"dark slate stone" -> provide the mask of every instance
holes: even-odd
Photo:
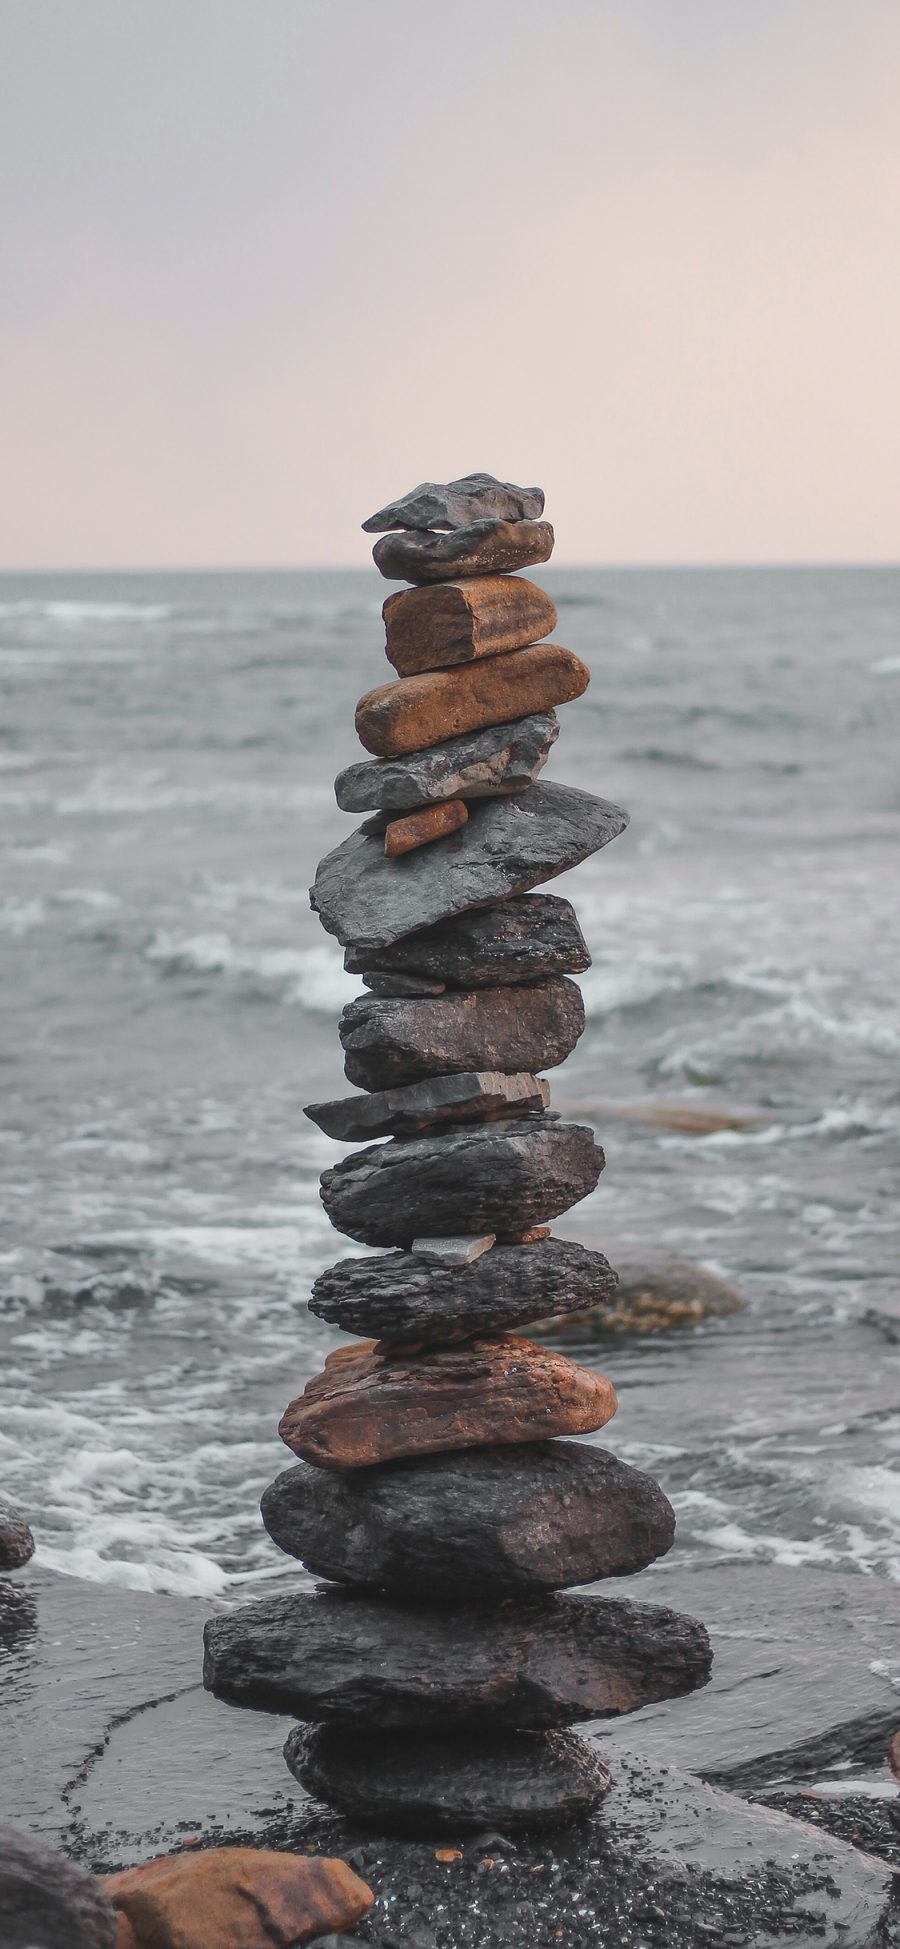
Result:
[[[483,472],[477,472],[446,484],[426,482],[381,509],[362,524],[363,532],[378,533],[395,529],[408,530],[457,529],[466,527],[476,520],[490,519],[511,522],[536,520],[543,512],[545,497],[541,488],[521,488]]]
[[[363,983],[374,995],[385,998],[411,997],[420,998],[442,994],[447,984],[437,981],[430,981],[422,977],[376,972],[362,974]]]
[[[635,1573],[671,1548],[676,1523],[671,1507],[656,1481],[593,1444],[557,1439],[549,1442],[453,1452],[340,1473],[302,1463],[278,1476],[261,1497],[263,1524],[278,1547],[302,1560],[313,1573],[340,1583],[391,1589],[426,1600],[439,1598],[451,1603],[554,1589]]]
[[[654,1702],[690,1693],[708,1682],[713,1657],[703,1625],[667,1609],[572,1594],[508,1600],[492,1610],[409,1606],[324,1588],[313,1593],[289,1592],[214,1617],[205,1626],[204,1686],[230,1703],[309,1720],[392,1727],[453,1727],[470,1722],[477,1726],[549,1729],[593,1718],[617,1717]]]
[[[523,894],[416,931],[377,953],[350,945],[345,949],[344,966],[348,972],[416,975],[466,989],[523,983],[552,976],[584,972],[592,961],[570,902],[552,894]]]
[[[376,949],[388,946],[414,930],[528,889],[571,868],[619,835],[629,823],[625,811],[595,796],[561,785],[534,785],[523,792],[473,804],[468,822],[455,833],[398,858],[386,858],[379,836],[354,833],[320,863],[309,899],[327,931],[359,948]]]
[[[425,584],[470,576],[514,572],[548,560],[554,545],[554,528],[546,521],[505,521],[485,517],[446,533],[414,531],[385,533],[372,550],[375,564],[386,579]]]
[[[523,791],[538,776],[559,733],[558,717],[552,710],[457,736],[418,752],[391,758],[367,760],[347,767],[335,780],[335,796],[340,809],[354,813],[375,810],[402,812],[430,803],[461,797],[469,801]]]
[[[549,1238],[533,1245],[496,1246],[465,1267],[446,1267],[423,1254],[392,1252],[380,1257],[348,1258],[327,1269],[316,1279],[309,1305],[315,1315],[351,1333],[395,1345],[449,1343],[488,1331],[503,1331],[556,1315],[610,1303],[618,1278],[603,1255],[570,1241]]]
[[[383,1136],[411,1137],[448,1125],[477,1120],[494,1121],[544,1113],[549,1101],[549,1085],[528,1074],[505,1075],[494,1070],[432,1077],[408,1087],[365,1094],[307,1106],[304,1113],[328,1135],[342,1142],[365,1142]]]
[[[432,1136],[369,1146],[322,1174],[320,1195],[331,1222],[346,1235],[369,1245],[410,1246],[414,1238],[520,1230],[545,1223],[578,1202],[594,1189],[604,1166],[604,1156],[589,1127],[537,1117],[501,1126],[465,1126]]]
[[[572,1733],[496,1732],[487,1734],[371,1733],[339,1727],[295,1728],[283,1748],[288,1767],[306,1791],[365,1824],[389,1831],[453,1835],[499,1827],[506,1833],[536,1827],[563,1825],[588,1817],[609,1789],[609,1775],[593,1746]]]
[[[0,1943],[3,1949],[114,1949],[117,1927],[116,1913],[99,1880],[87,1871],[53,1852],[31,1834],[0,1824]]]
[[[578,985],[564,977],[516,988],[510,986],[470,992],[453,991],[434,998],[393,998],[362,995],[344,1008],[338,1029],[345,1052],[345,1072],[350,1082],[366,1090],[386,1090],[445,1074],[495,1069],[507,1073],[535,1072],[561,1064],[575,1047],[585,1025],[584,1003]]]
[[[9,1571],[20,1567],[27,1563],[34,1553],[35,1545],[31,1530],[19,1512],[8,1504],[0,1502],[0,1571]]]

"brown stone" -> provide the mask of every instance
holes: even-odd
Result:
[[[340,1348],[327,1358],[325,1368],[288,1407],[278,1427],[282,1439],[296,1455],[318,1467],[340,1469],[367,1467],[408,1457],[484,1445],[504,1445],[595,1431],[609,1422],[617,1407],[615,1389],[606,1377],[516,1336],[500,1336],[418,1355],[380,1351],[373,1342]]]
[[[468,821],[468,810],[464,801],[457,798],[433,804],[409,815],[392,821],[387,825],[384,835],[384,852],[387,857],[395,857],[404,854],[456,830]]]
[[[375,545],[372,557],[385,579],[424,584],[520,570],[548,560],[554,546],[554,530],[547,521],[482,518],[449,532],[418,532],[386,533]]]
[[[386,1091],[446,1074],[491,1071],[534,1074],[566,1061],[586,1026],[581,989],[566,976],[533,983],[468,991],[453,990],[435,998],[384,998],[366,994],[356,997],[342,1012],[338,1030],[345,1053],[345,1072],[351,1084],[368,1091]]]
[[[463,733],[546,710],[576,698],[587,689],[591,673],[578,657],[555,643],[538,643],[526,648],[483,659],[451,671],[433,671],[381,686],[365,694],[356,708],[356,729],[363,746],[378,757],[392,756],[426,748]]]
[[[343,1860],[238,1847],[227,1847],[166,1856],[104,1879],[111,1900],[130,1924],[137,1949],[226,1949],[290,1949],[327,1933],[352,1929],[374,1902],[372,1893]]]
[[[388,597],[383,607],[387,658],[401,677],[465,663],[532,644],[551,633],[557,623],[557,611],[549,595],[528,580],[517,576],[483,576],[400,591]]]
[[[530,1245],[542,1242],[551,1235],[551,1228],[547,1226],[532,1226],[523,1231],[516,1233],[503,1233],[497,1235],[497,1242],[504,1246]]]

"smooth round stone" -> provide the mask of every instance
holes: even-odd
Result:
[[[615,1415],[617,1404],[616,1392],[608,1378],[551,1350],[513,1335],[465,1342],[462,1346],[409,1354],[384,1352],[371,1343],[341,1347],[328,1356],[324,1369],[287,1408],[279,1424],[280,1437],[296,1456],[325,1469],[351,1469],[447,1450],[457,1451],[485,1444],[513,1444],[597,1431]]]
[[[316,1591],[282,1593],[209,1619],[204,1630],[204,1686],[218,1697],[236,1705],[323,1722],[391,1727],[509,1727],[548,1729],[599,1717],[613,1718],[702,1687],[708,1680],[713,1655],[702,1624],[665,1608],[575,1594],[510,1599],[491,1609],[426,1607],[322,1587]]]
[[[448,1267],[421,1253],[393,1252],[377,1258],[348,1258],[327,1269],[316,1280],[308,1306],[318,1317],[352,1333],[398,1345],[451,1343],[486,1331],[501,1330],[610,1304],[618,1279],[604,1255],[573,1242],[550,1238],[531,1245],[494,1247],[467,1266]]]
[[[599,1447],[565,1440],[513,1447],[479,1448],[340,1473],[300,1464],[279,1476],[263,1493],[261,1508],[264,1525],[278,1547],[303,1561],[313,1573],[340,1583],[408,1592],[418,1598],[459,1601],[552,1590],[638,1572],[668,1551],[674,1538],[675,1514],[656,1481]]]
[[[517,987],[502,987],[463,993],[457,991],[427,998],[360,996],[343,1009],[338,1030],[345,1053],[345,1074],[356,1087],[370,1091],[386,1091],[447,1074],[492,1071],[510,1074],[534,1074],[564,1062],[585,1029],[584,1002],[578,985],[563,976]]]
[[[283,1752],[290,1771],[306,1791],[359,1821],[388,1830],[439,1835],[498,1828],[505,1833],[548,1825],[564,1825],[588,1817],[610,1787],[609,1774],[593,1747],[573,1733],[516,1731],[462,1734],[364,1732],[325,1726],[310,1728],[299,1726],[290,1733]]]
[[[549,560],[555,540],[552,524],[541,520],[508,520],[482,517],[450,532],[415,532],[385,533],[373,548],[373,560],[384,578],[419,584],[447,581],[462,577],[514,572]]]
[[[590,681],[590,671],[578,657],[559,644],[546,642],[444,671],[430,671],[379,686],[365,693],[356,706],[355,726],[360,742],[372,755],[382,758],[414,752],[472,731],[555,708],[582,695]]]

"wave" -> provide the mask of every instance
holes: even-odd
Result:
[[[340,951],[324,944],[304,949],[236,945],[226,933],[206,933],[182,937],[160,929],[145,950],[145,959],[160,966],[166,975],[193,973],[248,978],[281,990],[280,999],[284,1004],[335,1017],[345,1003],[359,993],[359,979],[344,972]]]
[[[90,623],[114,623],[125,622],[153,623],[169,619],[176,612],[167,604],[114,601],[94,601],[22,599],[14,602],[0,602],[0,619],[42,619],[69,627],[78,627]]]

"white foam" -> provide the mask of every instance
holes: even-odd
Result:
[[[235,943],[227,933],[216,932],[182,936],[160,929],[144,952],[147,960],[165,965],[172,971],[193,970],[201,973],[251,977],[282,987],[284,1003],[334,1016],[359,990],[358,978],[345,974],[339,950],[323,943],[310,948],[256,947]]]

